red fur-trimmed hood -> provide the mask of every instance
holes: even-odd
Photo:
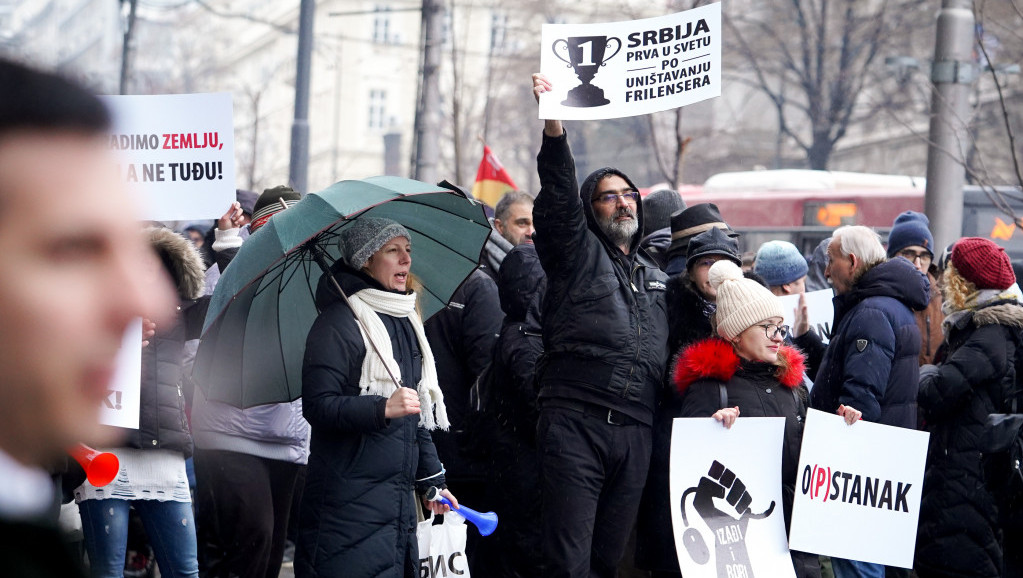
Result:
[[[740,367],[742,361],[728,342],[718,338],[709,338],[693,344],[683,349],[677,358],[673,373],[674,382],[680,393],[684,393],[688,386],[700,379],[710,378],[728,382],[733,377]],[[805,360],[803,354],[791,346],[783,345],[779,350],[776,376],[782,385],[792,388],[802,383],[805,369]]]

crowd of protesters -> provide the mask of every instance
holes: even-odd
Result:
[[[989,414],[1019,412],[1023,334],[1023,298],[1005,250],[985,238],[965,238],[937,248],[926,216],[909,210],[895,218],[885,244],[875,230],[860,226],[841,226],[807,258],[788,241],[774,240],[755,248],[753,263],[744,268],[741,237],[714,204],[686,205],[675,190],[658,190],[641,199],[637,185],[617,168],[605,167],[578,181],[567,132],[559,120],[546,120],[538,159],[539,193],[508,192],[497,204],[480,264],[439,313],[424,321],[417,312],[411,234],[398,222],[365,217],[341,232],[339,258],[315,291],[318,316],[306,341],[301,399],[243,409],[208,399],[190,376],[191,361],[217,281],[249,236],[302,198],[289,187],[243,192],[211,228],[149,226],[140,238],[99,165],[108,114],[95,98],[60,78],[2,62],[0,100],[0,255],[0,357],[6,368],[0,400],[0,470],[9,482],[0,497],[0,575],[77,576],[81,562],[93,577],[142,575],[156,563],[162,576],[275,577],[289,563],[297,576],[421,576],[415,529],[426,511],[444,515],[449,506],[422,498],[432,486],[452,503],[498,512],[501,530],[486,539],[470,530],[466,553],[472,575],[501,577],[680,576],[669,498],[671,423],[676,417],[712,417],[728,429],[740,417],[785,417],[780,483],[786,527],[791,518],[803,424],[809,407],[842,416],[851,428],[860,420],[931,432],[916,548],[916,576],[1023,576],[1023,499],[998,484],[980,446]],[[145,317],[139,428],[131,431],[97,427],[88,407],[100,403],[123,329],[138,316]],[[791,551],[796,577],[910,576],[909,570]],[[121,469],[111,484],[95,488],[62,454],[77,441],[90,441],[117,455]],[[64,502],[76,502],[84,540],[76,557],[48,553],[62,539],[51,527],[63,488]],[[834,327],[827,343],[810,326],[805,292],[829,288],[834,291]],[[35,165],[44,157],[80,171],[74,178]],[[790,328],[779,297],[800,295]],[[75,214],[74,226],[50,218],[53,205]],[[553,88],[544,76],[533,75],[536,101]]]

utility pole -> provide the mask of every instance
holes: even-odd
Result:
[[[942,7],[938,15],[935,54],[931,72],[933,88],[926,176],[925,211],[930,220],[930,227],[935,239],[936,247],[930,248],[935,255],[940,255],[944,247],[961,237],[963,214],[963,191],[968,140],[969,91],[977,75],[977,67],[973,59],[974,28],[975,24],[971,0],[942,0]]]
[[[291,133],[291,144],[289,174],[289,182],[294,189],[304,196],[307,192],[307,180],[309,152],[309,104],[312,48],[315,7],[315,0],[301,0],[300,5],[294,117]]]
[[[130,3],[129,11],[123,39],[122,52],[122,59],[119,84],[119,95],[127,95],[129,73],[131,66],[131,59],[134,40],[133,38],[136,19],[137,0],[127,0]]]
[[[422,0],[422,44],[423,48],[420,97],[415,122],[415,145],[413,178],[428,183],[436,183],[439,159],[440,115],[439,69],[442,44],[442,7],[439,0]]]

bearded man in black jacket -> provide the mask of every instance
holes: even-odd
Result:
[[[538,366],[540,416],[537,435],[542,481],[543,511],[542,523],[544,576],[561,577],[614,576],[635,518],[650,459],[653,412],[658,390],[663,387],[668,327],[664,299],[667,277],[639,246],[643,217],[637,189],[624,173],[614,168],[599,169],[577,186],[575,165],[563,126],[559,120],[545,120],[542,146],[537,158],[541,189],[534,205],[535,245],[549,283],[542,314],[544,355]],[[537,100],[553,87],[543,75],[533,75],[533,90]]]

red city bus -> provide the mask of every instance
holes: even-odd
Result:
[[[745,251],[754,251],[764,242],[775,239],[791,241],[807,255],[838,226],[853,224],[873,227],[885,239],[896,216],[905,210],[924,211],[924,178],[821,171],[781,170],[714,174],[703,186],[683,186],[679,193],[688,205],[709,202],[716,203],[727,223],[742,233],[741,248]],[[1023,230],[1015,226],[1012,218],[996,207],[990,195],[993,191],[970,185],[963,190],[963,235],[989,238],[1005,248],[1012,258],[1023,260]],[[998,191],[1017,216],[1023,216],[1023,192],[1019,187],[999,186]]]

